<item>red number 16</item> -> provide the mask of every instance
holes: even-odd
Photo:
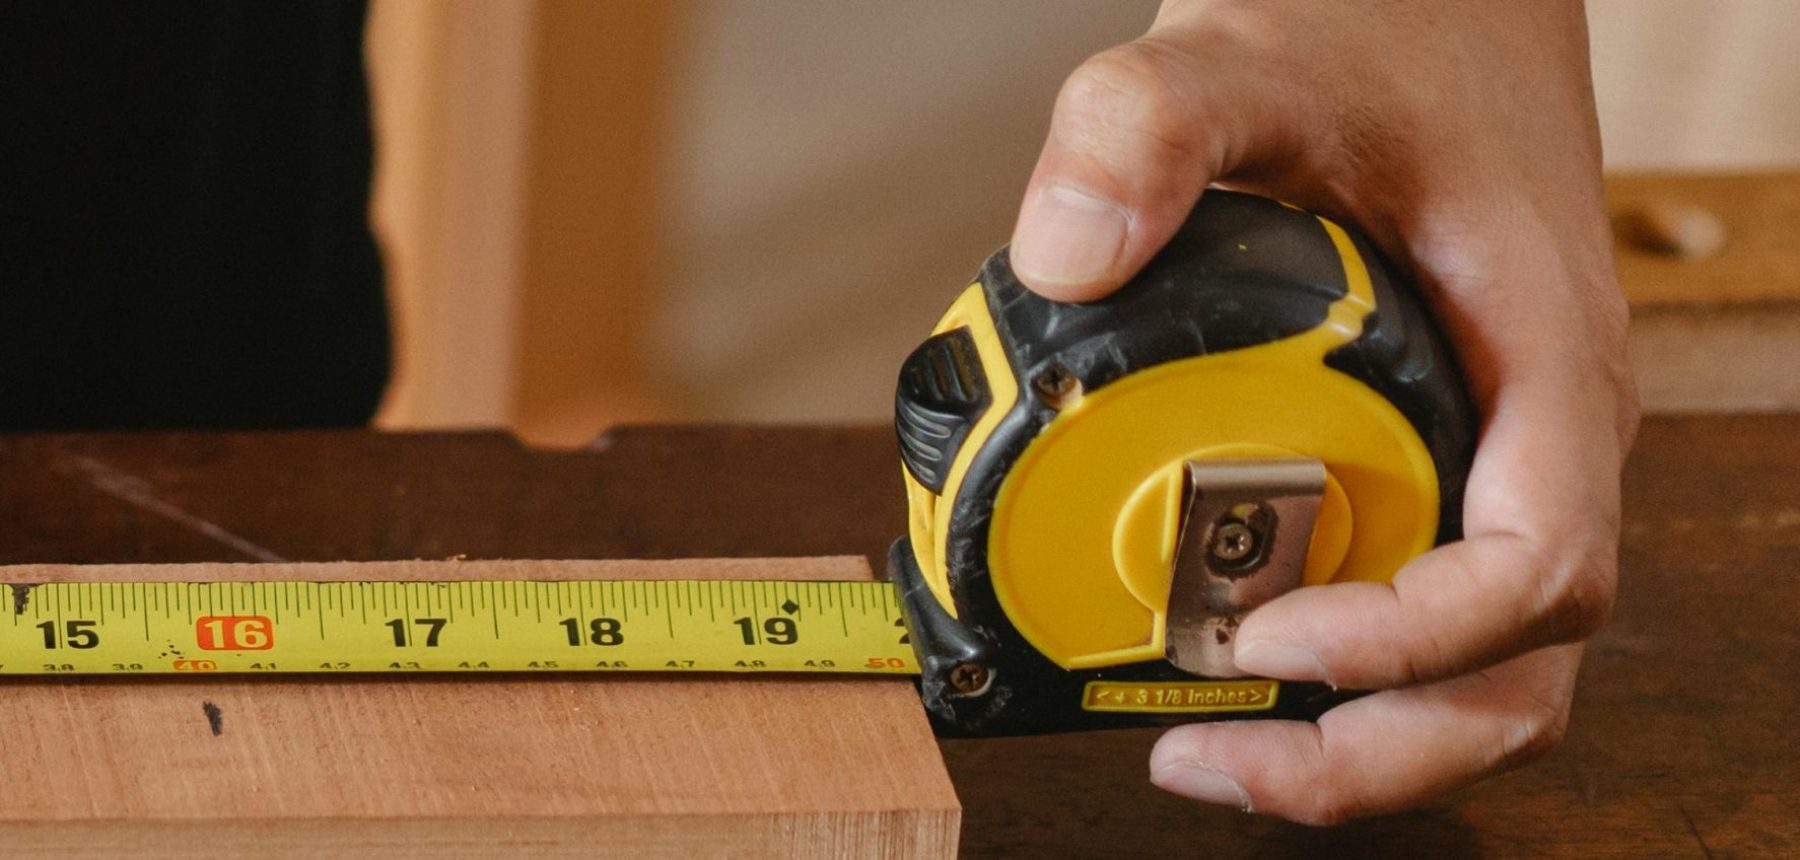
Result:
[[[271,619],[265,616],[204,616],[196,620],[196,635],[198,647],[203,650],[267,650],[273,647],[273,625]]]

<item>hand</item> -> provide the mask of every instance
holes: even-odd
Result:
[[[1579,2],[1349,0],[1167,0],[1147,36],[1089,59],[1065,84],[1013,238],[1012,267],[1033,290],[1057,300],[1090,301],[1120,286],[1170,237],[1209,182],[1263,193],[1359,225],[1396,263],[1411,269],[1456,348],[1485,421],[1465,500],[1465,538],[1407,564],[1391,584],[1339,584],[1297,591],[1253,611],[1239,631],[1237,663],[1250,673],[1382,691],[1332,710],[1316,724],[1269,722],[1186,726],[1165,734],[1151,756],[1152,781],[1172,792],[1315,824],[1399,809],[1544,754],[1564,733],[1582,641],[1605,623],[1616,585],[1620,469],[1638,417],[1625,359],[1625,307],[1616,285],[1600,184],[1600,152],[1588,70],[1584,9]]]

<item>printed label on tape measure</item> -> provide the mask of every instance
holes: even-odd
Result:
[[[570,581],[135,583],[58,583],[16,586],[11,624],[0,621],[0,674],[259,673],[552,671],[841,672],[909,674],[916,665],[891,584],[870,582]]]
[[[1084,710],[1103,712],[1183,713],[1238,712],[1269,710],[1275,706],[1279,688],[1279,681],[1258,679],[1256,680],[1148,682],[1092,681],[1085,686],[1082,706]]]

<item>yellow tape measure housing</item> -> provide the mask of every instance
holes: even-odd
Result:
[[[114,582],[13,585],[11,622],[0,621],[0,675],[203,673],[357,673],[555,671],[918,673],[892,585],[876,582],[720,581],[716,580],[568,581],[474,580],[437,582]]]

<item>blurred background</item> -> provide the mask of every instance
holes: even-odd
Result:
[[[373,218],[384,247],[397,330],[397,372],[378,421],[391,429],[504,424],[535,445],[580,445],[612,422],[664,420],[865,422],[888,420],[894,370],[988,253],[1005,241],[1061,79],[1086,56],[1141,33],[1154,15],[1155,0],[917,0],[903,4],[825,0],[375,0],[365,45],[375,97],[378,164]],[[1589,0],[1594,67],[1609,172],[1777,172],[1800,164],[1800,3],[1781,0]],[[1800,365],[1800,315],[1750,301],[1748,316],[1699,320],[1669,310],[1670,288],[1646,289],[1636,357],[1652,409],[1800,407],[1800,387],[1783,368]],[[1771,370],[1767,381],[1737,384],[1755,403],[1721,389],[1722,361],[1695,336],[1703,327],[1714,341],[1752,346]],[[1630,269],[1628,293],[1639,276],[1680,280],[1680,270]]]

